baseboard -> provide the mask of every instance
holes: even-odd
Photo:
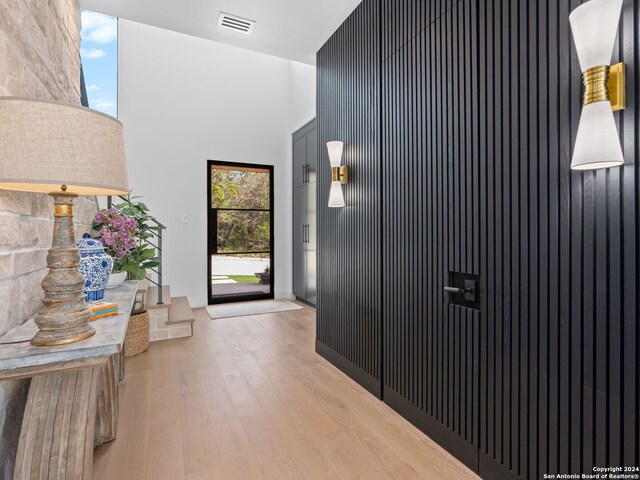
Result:
[[[197,308],[202,308],[208,306],[208,299],[205,297],[196,297],[188,296],[189,303],[192,309]]]
[[[396,392],[385,386],[384,391],[384,402],[399,414],[423,432],[464,464],[474,472],[477,473],[479,469],[479,452],[476,446],[468,442],[448,429],[439,422],[425,413]]]
[[[482,479],[487,480],[519,480],[522,478],[483,452],[480,452],[479,461],[479,474]]]
[[[316,339],[316,352],[368,391],[378,398],[381,398],[381,381],[368,373],[359,367],[336,352],[327,345]]]
[[[314,304],[304,299],[299,297],[295,297],[294,299],[307,305],[313,308],[317,308],[318,307]]]
[[[281,299],[294,300],[295,298],[292,291],[277,291],[275,292],[274,293],[274,299]]]

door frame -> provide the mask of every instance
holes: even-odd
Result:
[[[207,266],[207,277],[208,305],[257,300],[274,299],[275,274],[274,225],[274,166],[267,164],[255,164],[215,160],[207,160],[206,164],[207,168]],[[215,254],[213,247],[212,236],[216,234],[216,227],[212,226],[213,218],[211,203],[211,189],[212,185],[211,176],[211,169],[215,166],[236,167],[250,169],[265,169],[269,171],[269,175],[270,183],[269,188],[270,200],[269,204],[270,220],[270,270],[271,276],[270,289],[270,293],[232,297],[222,297],[214,299],[212,289],[212,273],[211,257]]]

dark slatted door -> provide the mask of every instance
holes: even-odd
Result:
[[[481,407],[480,476],[487,479],[539,479],[545,474],[590,474],[600,465],[637,466],[640,453],[638,442],[638,227],[637,64],[639,3],[625,0],[613,62],[624,61],[634,87],[627,86],[627,110],[616,114],[625,152],[625,167],[587,172],[570,171],[570,163],[581,110],[580,68],[571,34],[568,16],[583,0],[498,2],[491,0],[477,1],[479,65],[480,162],[483,248],[481,252],[481,269],[486,277],[486,319],[483,323],[482,340],[487,345],[481,356]]]
[[[421,14],[437,17],[430,26],[416,36],[412,35],[413,24],[406,24],[406,40],[387,39],[388,56],[383,63],[383,243],[384,400],[476,471],[478,464],[478,429],[480,334],[480,310],[454,305],[444,290],[454,272],[479,276],[479,220],[478,213],[479,183],[477,135],[473,134],[478,124],[474,103],[477,95],[473,69],[475,24],[472,20],[475,7],[471,2],[460,2],[444,13],[427,10]],[[392,11],[395,4],[388,0],[385,7]]]

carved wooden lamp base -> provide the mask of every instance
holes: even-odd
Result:
[[[95,334],[95,330],[89,323],[91,313],[86,304],[83,290],[85,279],[78,269],[80,262],[80,255],[75,243],[75,236],[73,226],[73,201],[79,195],[67,192],[64,185],[62,191],[49,193],[54,199],[55,211],[53,242],[47,258],[49,272],[41,283],[45,293],[44,306],[34,319],[40,331],[31,340],[32,345],[43,346],[62,345],[87,339]]]
[[[30,342],[34,345],[50,346],[76,342],[94,336],[95,330],[88,324],[91,314],[82,291],[86,281],[79,271],[80,255],[76,246],[73,225],[73,201],[79,195],[120,195],[129,192],[123,129],[118,120],[106,114],[77,105],[44,100],[6,96],[0,96],[0,189],[30,192],[51,192],[55,206],[55,216],[53,242],[47,258],[49,271],[42,283],[44,294],[44,308],[34,317],[39,331]]]

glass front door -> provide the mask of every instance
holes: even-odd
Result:
[[[273,298],[273,166],[254,165],[214,161],[208,161],[208,264],[209,274],[208,278],[209,304]]]

